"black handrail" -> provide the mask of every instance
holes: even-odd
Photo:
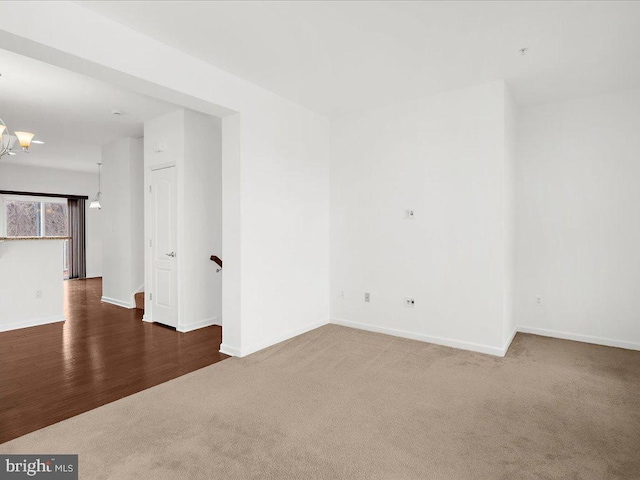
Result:
[[[220,268],[221,270],[222,266],[222,261],[218,256],[212,255],[211,254],[210,260],[216,263]]]

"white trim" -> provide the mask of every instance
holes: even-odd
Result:
[[[252,345],[246,348],[239,349],[227,346],[223,347],[227,350],[221,353],[227,353],[227,351],[233,351],[240,354],[234,356],[244,357],[269,347],[310,331],[330,323],[329,321],[324,320],[299,328],[297,328],[285,333],[260,342]],[[222,351],[222,344],[221,346],[221,351]]]
[[[223,343],[222,343],[219,348],[219,352],[227,355],[235,357],[239,357],[241,356],[241,352],[239,348],[232,347]]]
[[[640,350],[640,343],[605,338],[587,335],[565,332],[551,330],[533,327],[520,326],[516,328],[519,332],[532,334],[549,337],[575,341],[606,346],[615,347],[633,350]]]
[[[496,347],[468,342],[446,338],[426,335],[400,330],[377,326],[369,324],[360,323],[338,318],[332,318],[331,323],[348,327],[410,339],[417,340],[440,345],[488,354],[503,357],[508,346]]]
[[[518,332],[518,328],[514,328],[514,329],[510,336],[503,347],[503,352],[502,356],[505,356],[508,351],[509,348],[515,337]]]
[[[131,309],[135,308],[135,301],[132,305],[131,302],[127,302],[112,298],[103,296],[102,295],[101,300],[102,302],[112,304],[121,307],[129,309]]]
[[[23,320],[17,321],[7,324],[0,325],[0,332],[10,331],[13,330],[30,327],[60,322],[64,322],[66,320],[64,315],[56,315],[54,316],[44,317],[33,319]]]
[[[184,333],[196,330],[202,328],[214,325],[221,325],[218,321],[218,317],[211,317],[198,322],[197,322],[183,326],[179,326],[175,329],[179,332]]]
[[[27,195],[7,194],[3,194],[3,200],[32,202],[59,203],[63,204],[67,204],[68,199],[63,197],[51,197],[35,195]]]
[[[147,313],[147,311],[145,308],[145,313],[143,313],[143,316],[142,321],[149,323],[155,323],[150,317]]]
[[[135,295],[139,293],[144,293],[144,283],[142,283],[142,285],[136,289],[135,290],[131,295],[130,302],[130,304],[134,306],[134,308],[137,308],[135,299]],[[145,303],[146,302],[146,298],[144,298]]]

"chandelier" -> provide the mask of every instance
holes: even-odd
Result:
[[[27,132],[20,132],[16,131],[12,135],[4,121],[0,118],[0,158],[6,155],[12,156],[17,154],[13,150],[17,142],[20,146],[23,153],[28,153],[34,134]],[[33,141],[33,143],[45,143],[38,141]]]

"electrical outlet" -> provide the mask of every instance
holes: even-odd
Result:
[[[413,209],[409,209],[405,210],[405,218],[408,219],[414,219],[415,217],[415,213]]]
[[[536,295],[535,300],[535,304],[536,306],[540,306],[544,303],[543,302],[542,296],[538,295]]]
[[[405,307],[410,308],[414,308],[415,306],[415,299],[406,297],[408,298],[405,298],[404,303]]]
[[[369,292],[365,292],[364,299],[364,300],[366,303],[370,303],[370,294]]]
[[[42,291],[43,290],[39,289],[35,291],[35,298],[37,299],[41,299],[42,297]]]

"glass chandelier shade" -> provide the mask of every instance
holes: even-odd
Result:
[[[12,156],[16,154],[13,147],[18,143],[20,146],[23,153],[28,153],[31,143],[45,143],[41,141],[32,141],[34,134],[29,132],[14,132],[13,135],[1,118],[0,121],[0,158],[6,155]]]
[[[23,152],[28,152],[29,146],[30,148],[31,141],[34,136],[34,134],[29,132],[20,132],[16,131],[15,134],[21,147]]]

